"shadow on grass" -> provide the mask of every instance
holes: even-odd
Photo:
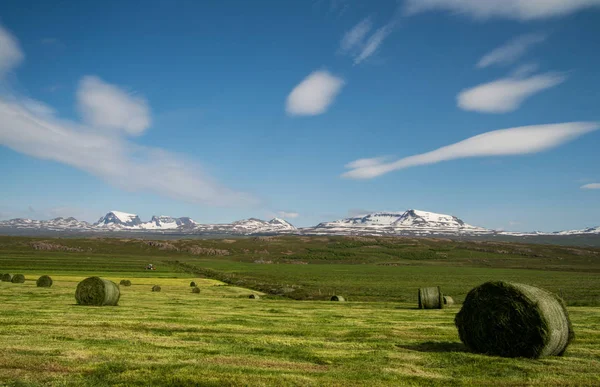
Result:
[[[406,345],[396,344],[396,347],[415,351],[422,352],[440,352],[438,353],[447,352],[469,352],[465,346],[461,343],[455,342],[433,342],[429,341],[415,344]]]

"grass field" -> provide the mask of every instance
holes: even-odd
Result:
[[[504,245],[423,240],[359,241],[343,238],[302,240],[297,238],[202,241],[170,241],[178,249],[131,240],[47,240],[54,248],[50,250],[33,250],[33,238],[0,238],[0,273],[25,273],[26,284],[0,283],[0,385],[129,386],[133,385],[210,386],[233,385],[327,385],[338,386],[369,385],[600,385],[600,309],[596,305],[600,292],[600,266],[598,250],[526,245]],[[539,359],[508,359],[469,353],[459,340],[453,319],[459,308],[425,311],[415,309],[417,287],[437,285],[460,301],[471,287],[489,279],[521,281],[564,293],[571,305],[569,309],[577,337],[564,356]],[[121,288],[122,296],[118,307],[86,307],[75,305],[74,293],[77,282],[94,274],[113,280],[130,279],[134,286]],[[193,244],[207,249],[229,250],[229,255],[220,256],[191,254],[185,249]],[[49,273],[54,279],[53,288],[36,288],[34,279]],[[333,292],[347,296],[350,302],[339,303],[323,301]],[[189,284],[193,279],[201,289],[201,294],[191,294]],[[146,263],[156,263],[159,269],[153,273],[142,269]],[[265,295],[256,301],[246,298],[251,292]],[[162,286],[160,294],[149,291],[154,283]],[[384,250],[373,255],[363,251]],[[296,260],[307,264],[291,264]]]

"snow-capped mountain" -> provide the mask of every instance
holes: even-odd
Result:
[[[198,225],[194,230],[201,232],[210,232],[238,234],[242,234],[246,235],[253,234],[280,233],[290,233],[298,230],[293,225],[286,221],[278,218],[275,218],[269,221],[253,218],[237,221],[230,224],[218,224]]]
[[[105,215],[98,220],[93,226],[96,228],[134,228],[141,225],[143,223],[138,216],[134,214],[131,214],[118,211],[111,211]]]
[[[470,234],[477,235],[494,233],[494,231],[483,228],[470,225],[455,216],[440,214],[412,209],[404,212],[379,212],[357,217],[353,217],[330,222],[321,223],[312,229],[305,229],[305,232],[312,232],[320,234],[425,234],[442,234],[446,235],[459,234]]]
[[[188,217],[153,216],[150,221],[144,222],[137,215],[118,211],[111,211],[92,224],[70,217],[47,220],[15,219],[0,221],[0,233],[34,234],[41,232],[122,232],[149,233],[154,232],[184,234],[235,234],[240,235],[273,234],[336,235],[410,235],[425,236],[430,235],[463,236],[491,235],[520,236],[545,236],[600,235],[600,227],[554,232],[518,232],[496,231],[470,225],[454,216],[411,209],[403,212],[379,212],[328,222],[321,223],[316,226],[298,229],[283,219],[275,218],[268,221],[252,218],[224,224],[200,224]]]
[[[146,230],[162,230],[185,229],[187,230],[195,228],[198,225],[195,221],[188,217],[175,218],[168,216],[153,216],[149,222],[145,222],[139,225],[140,228]]]
[[[596,227],[592,227],[580,230],[571,230],[561,231],[553,233],[551,234],[560,235],[571,235],[592,234],[599,234],[600,236],[600,226]]]
[[[84,221],[79,221],[72,217],[66,218],[59,217],[49,220],[35,220],[19,218],[4,221],[0,221],[0,228],[8,228],[28,230],[44,230],[57,231],[68,230],[83,231],[91,229],[91,225]]]
[[[242,220],[227,224],[200,224],[188,217],[152,216],[151,221],[143,222],[138,215],[117,211],[110,211],[93,224],[78,221],[74,218],[60,218],[44,221],[17,218],[0,222],[0,230],[8,231],[13,230],[32,231],[99,232],[167,232],[189,234],[201,234],[205,233],[220,234],[239,234],[243,235],[289,233],[296,232],[296,228],[291,224],[283,219],[275,218],[268,221],[253,218]]]

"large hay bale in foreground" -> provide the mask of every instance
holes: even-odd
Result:
[[[552,355],[562,355],[574,337],[572,326],[564,302],[558,296],[537,287],[522,284],[502,282],[488,282],[471,290],[468,294],[460,311],[456,316],[455,323],[458,329],[460,338],[467,347],[473,351],[486,354],[508,357],[522,357],[535,358]]]
[[[418,305],[419,309],[443,309],[444,305],[443,299],[443,295],[439,286],[438,287],[434,287],[420,288],[418,292]]]
[[[259,295],[255,294],[250,294],[249,297],[249,299],[259,299],[260,297]]]
[[[4,282],[12,282],[12,275],[8,273],[6,273],[2,275],[1,280]]]
[[[25,276],[22,274],[16,274],[12,277],[11,282],[14,283],[24,283],[25,281]]]
[[[330,300],[332,301],[336,301],[343,302],[345,301],[345,298],[343,296],[335,295],[333,296],[332,296]]]
[[[51,287],[53,283],[53,281],[50,276],[46,275],[42,275],[44,276],[39,277],[37,281],[36,282],[37,287]]]
[[[154,285],[152,288],[152,292],[159,292],[161,291],[161,287],[158,285]]]
[[[75,296],[76,300],[79,305],[108,306],[117,306],[120,296],[120,289],[114,282],[97,277],[90,277],[80,282],[77,287]]]
[[[191,282],[190,283],[190,287],[196,287],[197,286],[195,282],[193,281]]]
[[[445,307],[449,307],[453,305],[454,305],[454,301],[452,297],[448,296],[443,296],[443,303]]]
[[[197,287],[193,287],[192,289],[192,293],[200,293],[200,289]]]
[[[121,280],[120,283],[121,286],[125,286],[127,287],[132,285],[131,281],[129,280]]]

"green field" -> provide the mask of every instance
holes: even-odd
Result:
[[[219,386],[224,385],[369,385],[600,385],[600,249],[403,238],[329,238],[279,237],[151,242],[132,239],[47,239],[0,237],[0,273],[25,273],[26,284],[0,283],[0,338],[0,385],[123,385]],[[512,280],[537,285],[559,293],[566,299],[577,336],[564,356],[539,359],[508,359],[469,353],[460,342],[452,319],[460,307],[426,311],[416,309],[416,292],[418,287],[438,285],[460,302],[473,286],[488,280]],[[92,274],[116,281],[129,278],[134,286],[121,288],[121,299],[118,307],[86,307],[75,305],[74,293],[77,282]],[[36,288],[35,279],[46,273],[54,278],[53,288]],[[350,302],[340,303],[326,301],[333,293],[345,296]],[[201,294],[192,294],[188,283],[192,280],[199,284]],[[158,271],[144,271],[146,263],[156,264]],[[160,294],[149,291],[154,283],[162,286]],[[259,300],[247,299],[250,292],[263,295]]]

